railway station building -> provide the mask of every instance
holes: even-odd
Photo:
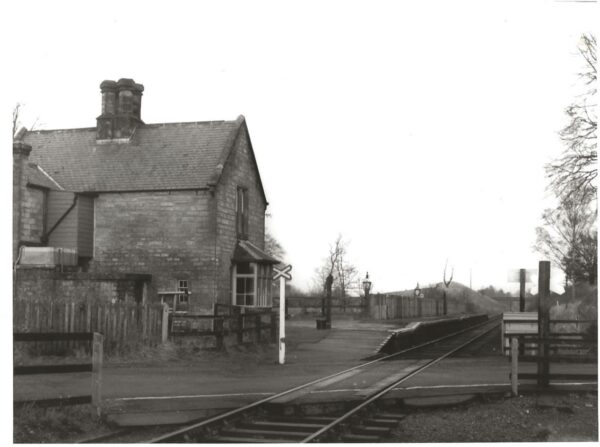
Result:
[[[144,124],[141,112],[143,86],[130,79],[101,82],[101,112],[94,127],[56,130],[20,131],[13,143],[13,252],[17,290],[24,293],[34,274],[38,279],[70,274],[72,278],[129,278],[134,284],[129,293],[122,293],[116,285],[117,299],[141,301],[167,300],[168,304],[178,310],[200,311],[218,303],[254,307],[272,306],[271,287],[272,265],[279,262],[264,252],[265,212],[268,204],[245,118],[241,116],[232,121],[222,121]]]

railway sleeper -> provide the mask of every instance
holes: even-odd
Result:
[[[353,443],[376,443],[380,442],[381,438],[376,435],[370,435],[350,434],[346,434],[341,436],[341,440],[344,442]]]
[[[270,421],[279,422],[297,423],[308,424],[319,424],[326,425],[332,422],[338,418],[330,415],[330,417],[324,416],[277,416],[273,415],[268,418]]]
[[[406,413],[399,413],[391,412],[385,411],[387,412],[379,412],[374,415],[375,418],[382,419],[396,420],[398,422],[406,417]]]
[[[295,443],[295,440],[285,439],[261,439],[245,437],[225,436],[217,436],[209,439],[207,442],[214,443],[233,443],[237,444],[256,443],[276,443],[280,444],[287,443]]]
[[[323,427],[325,424],[306,423],[290,422],[279,422],[266,420],[268,421],[244,421],[235,425],[242,428],[267,430],[284,431],[294,431],[306,433],[311,433]]]
[[[237,428],[232,428],[230,429],[223,429],[220,436],[228,436],[253,438],[268,439],[276,438],[281,439],[285,439],[297,441],[303,439],[308,435],[304,432],[279,431],[271,430],[260,430]]]
[[[364,420],[365,424],[369,426],[383,427],[394,428],[398,425],[399,421],[399,420],[395,419],[379,418],[370,418]]]
[[[352,434],[370,435],[383,436],[389,435],[391,428],[387,427],[374,426],[362,425],[351,426],[350,430]]]

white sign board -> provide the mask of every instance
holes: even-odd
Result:
[[[520,269],[512,269],[514,270],[509,270],[508,275],[508,282],[513,282],[520,283]],[[534,282],[533,281],[534,276],[537,276],[537,269],[526,269],[525,274],[525,282],[528,283]]]

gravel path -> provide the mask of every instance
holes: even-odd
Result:
[[[597,394],[555,394],[539,396],[522,396],[515,398],[493,398],[489,397],[463,405],[444,408],[407,410],[408,414],[387,442],[505,442],[568,441],[598,441],[598,417]]]

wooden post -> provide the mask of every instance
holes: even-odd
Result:
[[[447,315],[447,297],[445,289],[443,292],[443,315]]]
[[[280,281],[280,302],[279,325],[279,364],[285,364],[285,279],[282,275],[279,279]],[[330,291],[328,291],[327,317],[329,325],[331,322],[331,304]]]
[[[220,351],[223,347],[224,337],[224,322],[223,318],[219,317],[215,317],[213,320],[214,334],[215,332],[216,342],[216,349]]]
[[[256,315],[255,318],[256,341],[256,343],[260,343],[261,339],[261,333],[262,329],[261,315]]]
[[[275,343],[277,340],[277,325],[276,321],[277,321],[275,313],[271,313],[270,318],[270,332],[271,342]]]
[[[102,404],[101,400],[102,374],[103,348],[103,335],[95,332],[93,335],[92,358],[92,417],[101,417],[101,408]]]
[[[162,343],[166,343],[168,339],[169,331],[169,306],[165,303],[163,304],[162,323],[162,335],[161,339]],[[150,312],[147,313],[148,317],[150,317]],[[146,331],[147,329],[147,324],[146,326]],[[145,305],[148,306],[149,308],[149,305]]]
[[[549,386],[549,345],[548,338],[550,334],[550,319],[549,310],[551,305],[550,300],[550,261],[539,261],[538,303],[538,337],[541,341],[538,344],[538,350],[540,357],[538,361],[538,385],[544,387]]]
[[[511,338],[511,390],[512,396],[518,396],[518,368],[519,346],[519,340],[516,336]]]
[[[243,344],[243,328],[244,314],[240,313],[237,317],[237,342],[239,345]]]

